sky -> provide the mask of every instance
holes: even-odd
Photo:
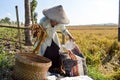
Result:
[[[38,14],[38,23],[39,21],[44,15],[42,13],[43,9],[49,8],[57,5],[62,5],[67,15],[70,20],[70,25],[84,25],[93,24],[110,23],[114,23],[118,24],[118,15],[119,0],[37,0],[38,2],[38,4],[36,10],[35,10]],[[4,18],[5,17],[9,17],[11,20],[16,21],[16,15],[15,8],[16,4],[18,6],[19,14],[19,20],[22,22],[24,22],[24,0],[1,0],[0,5],[0,19]]]

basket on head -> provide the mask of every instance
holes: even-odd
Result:
[[[13,73],[13,78],[16,80],[45,80],[46,79],[46,75],[48,70],[51,65],[52,61],[47,58],[41,56],[28,53],[18,53],[20,54],[16,54],[15,61],[15,65]]]

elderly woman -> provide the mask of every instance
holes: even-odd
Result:
[[[49,70],[51,73],[53,69],[59,68],[61,64],[60,59],[60,55],[59,50],[60,48],[60,44],[56,30],[61,30],[61,31],[64,35],[69,37],[69,39],[73,40],[73,38],[64,25],[64,24],[68,24],[69,22],[69,21],[66,15],[62,6],[60,5],[47,9],[44,9],[43,12],[43,14],[46,16],[41,19],[39,24],[45,29],[48,35],[44,42],[41,44],[39,52],[40,54],[41,55],[48,58],[52,61],[52,65]],[[36,44],[37,46],[37,43]]]

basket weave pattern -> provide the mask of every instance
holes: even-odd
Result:
[[[47,58],[36,55],[31,54],[27,53],[18,53],[20,54],[16,54],[16,58],[15,65],[14,69],[13,74],[15,80],[45,80],[46,78],[46,74],[48,70],[51,65],[51,60],[47,59]]]

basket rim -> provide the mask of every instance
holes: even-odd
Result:
[[[42,56],[29,53],[24,53],[26,52],[22,53],[24,52],[20,53],[17,53],[15,57],[16,59],[25,64],[26,64],[34,66],[42,66],[42,65],[44,66],[47,65],[45,66],[50,65],[52,64],[52,61],[51,60],[47,58]],[[48,61],[44,63],[40,62],[42,63],[38,62],[37,62],[27,59],[21,56],[31,56],[31,57],[35,56],[33,57],[37,56],[44,60]]]

